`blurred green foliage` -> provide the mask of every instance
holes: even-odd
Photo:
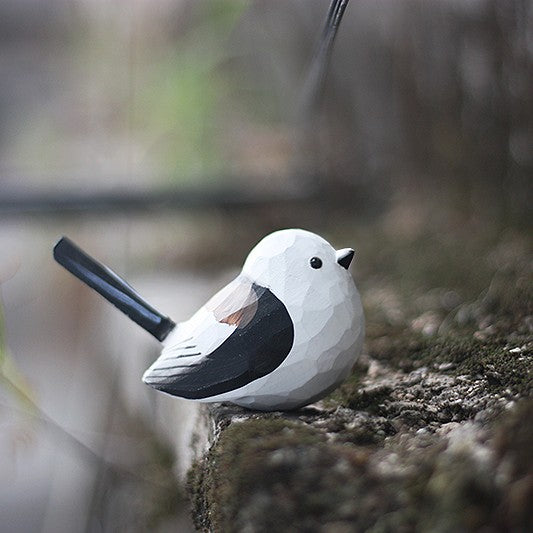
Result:
[[[238,0],[226,0],[206,4],[206,10],[196,24],[192,25],[176,45],[171,46],[160,60],[150,66],[150,82],[142,87],[139,93],[135,125],[160,134],[160,138],[156,142],[157,160],[172,181],[184,182],[210,178],[224,172],[225,166],[224,158],[215,140],[218,134],[217,113],[222,99],[229,94],[230,82],[226,74],[219,67],[226,58],[227,48],[224,44],[246,6],[245,2]]]
[[[199,2],[162,9],[157,2],[151,9],[143,5],[125,11],[119,6],[106,4],[98,8],[91,3],[81,3],[65,13],[65,25],[54,26],[49,35],[36,41],[27,36],[28,44],[22,55],[24,61],[12,60],[14,67],[5,71],[7,100],[0,99],[0,110],[9,109],[8,120],[4,116],[0,136],[0,161],[4,167],[16,169],[29,176],[54,177],[54,184],[76,185],[90,175],[94,185],[124,183],[134,183],[133,176],[142,184],[151,185],[154,179],[185,183],[223,174],[227,163],[220,147],[223,127],[217,115],[233,93],[228,69],[224,69],[229,57],[227,41],[248,4],[242,0],[221,0],[216,2]],[[7,47],[5,54],[9,58],[18,56]],[[19,76],[23,81],[24,91],[19,90]]]

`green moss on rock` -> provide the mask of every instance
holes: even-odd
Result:
[[[395,499],[382,500],[377,492],[370,490],[377,481],[368,470],[369,452],[365,449],[328,445],[319,433],[304,425],[266,419],[231,424],[202,463],[196,465],[190,477],[189,487],[193,494],[197,527],[205,531],[316,531],[319,526],[325,531],[342,531],[359,523],[361,530],[368,526],[369,510],[379,505],[387,512],[394,510],[398,503]],[[360,513],[362,507],[366,512]]]
[[[363,447],[331,444],[311,428],[281,420],[254,420],[231,424],[203,461],[197,464],[190,475],[190,489],[194,497],[194,508],[198,529],[204,531],[308,531],[437,532],[460,531],[526,531],[532,517],[529,503],[533,487],[533,470],[530,449],[532,436],[533,403],[527,403],[510,412],[506,420],[487,430],[474,423],[449,425],[440,435],[424,432],[397,434],[383,447]]]
[[[417,368],[426,367],[446,372],[451,375],[463,375],[485,378],[488,387],[494,390],[511,390],[512,394],[525,395],[532,390],[532,375],[531,371],[532,355],[530,349],[522,349],[504,338],[497,338],[481,341],[471,336],[446,336],[429,339],[419,335],[408,335],[403,338],[398,338],[386,343],[379,342],[371,345],[370,356],[402,371],[411,371]]]
[[[320,434],[308,426],[278,418],[267,417],[231,423],[222,433],[219,440],[209,453],[205,461],[194,466],[189,476],[189,489],[193,497],[194,514],[197,518],[197,527],[202,530],[233,531],[243,504],[243,498],[251,497],[263,488],[275,488],[277,483],[282,485],[290,473],[284,453],[297,455],[316,446],[323,440]],[[276,513],[271,518],[276,521]]]

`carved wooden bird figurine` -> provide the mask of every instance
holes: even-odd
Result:
[[[315,234],[301,229],[288,229],[274,232],[260,241],[249,254],[238,277],[217,293],[186,322],[176,324],[146,303],[128,284],[107,268],[88,256],[67,239],[63,237],[54,248],[54,256],[59,263],[110,301],[163,343],[162,353],[144,374],[143,381],[158,390],[183,398],[207,402],[229,402],[252,409],[273,410],[298,408],[322,398],[346,378],[361,350],[364,334],[364,317],[359,295],[348,269],[355,252],[348,248],[336,251],[327,241]]]

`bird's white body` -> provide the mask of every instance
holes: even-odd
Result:
[[[146,372],[142,380],[155,387],[159,382],[190,371],[192,367],[199,366],[237,330],[236,320],[221,320],[217,313],[223,307],[225,311],[224,316],[240,314],[239,319],[243,324],[242,309],[250,309],[249,298],[240,279],[250,280],[256,286],[267,289],[285,306],[293,326],[292,346],[280,364],[268,373],[230,390],[198,399],[207,402],[228,401],[244,407],[263,410],[292,409],[308,404],[323,397],[346,378],[361,350],[364,336],[364,317],[359,295],[349,271],[339,263],[339,253],[324,239],[308,231],[292,229],[279,231],[264,238],[250,253],[237,280],[220,291],[189,320],[178,325],[165,340],[162,354]],[[267,342],[260,333],[246,340],[252,343]],[[320,258],[321,267],[310,268],[310,258]],[[178,369],[170,363],[184,363]],[[268,324],[268,315],[264,324]]]

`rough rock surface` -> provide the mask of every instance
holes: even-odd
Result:
[[[530,259],[525,241],[508,233],[483,253],[451,243],[439,243],[439,276],[431,262],[413,272],[402,260],[411,254],[419,260],[430,257],[434,246],[418,240],[394,250],[399,267],[362,272],[362,291],[368,322],[366,349],[351,378],[327,399],[299,411],[264,414],[219,404],[207,411],[213,427],[211,447],[189,472],[189,487],[197,529],[204,531],[319,531],[335,533],[354,531],[529,531],[532,525],[533,475],[531,452],[533,442],[532,359],[533,301]],[[475,270],[475,281],[468,279]]]

